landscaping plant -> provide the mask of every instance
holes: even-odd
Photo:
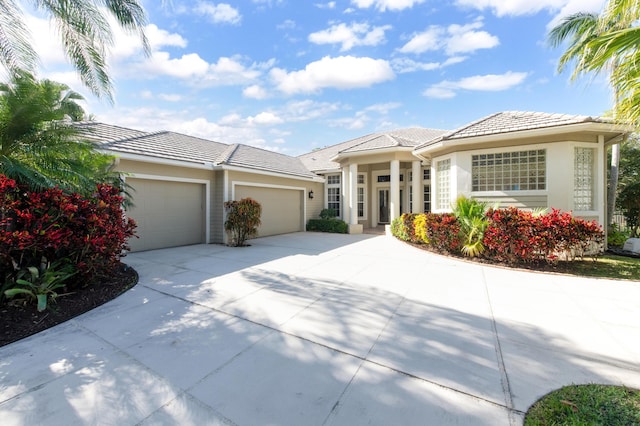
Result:
[[[128,249],[127,241],[134,235],[136,225],[133,220],[124,216],[122,209],[123,198],[119,194],[119,189],[106,185],[98,185],[89,199],[76,193],[66,193],[57,187],[41,191],[30,191],[26,186],[18,185],[15,181],[0,174],[0,275],[3,291],[0,295],[0,300],[6,296],[6,290],[15,287],[16,282],[24,288],[40,287],[43,281],[48,282],[44,287],[44,293],[52,294],[45,290],[63,281],[70,285],[89,285],[99,277],[109,274],[117,265]],[[74,270],[73,282],[67,282],[71,277],[71,266]],[[47,267],[41,267],[43,257],[46,261]],[[14,296],[23,292],[9,292]]]
[[[346,222],[336,218],[337,214],[334,208],[322,209],[319,215],[321,219],[309,219],[306,228],[307,231],[311,231],[333,233],[341,233],[346,234],[348,231],[348,226]]]
[[[47,307],[47,302],[49,298],[55,299],[58,295],[57,290],[66,286],[67,280],[77,273],[72,264],[65,264],[61,259],[51,264],[43,256],[41,264],[37,267],[31,266],[24,268],[17,273],[17,277],[15,281],[15,286],[4,291],[4,295],[8,298],[23,298],[36,301],[37,305],[37,310],[42,313]]]
[[[227,212],[227,218],[224,224],[226,230],[230,233],[231,238],[230,245],[240,247],[245,245],[246,240],[256,235],[261,222],[261,204],[250,198],[245,198],[238,201],[227,201],[224,205]]]
[[[460,225],[461,235],[463,239],[462,253],[467,256],[474,257],[481,255],[485,249],[483,242],[484,234],[489,222],[486,216],[487,204],[480,201],[461,196],[457,200],[452,211]]]

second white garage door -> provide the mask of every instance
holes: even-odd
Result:
[[[132,196],[135,206],[128,211],[127,215],[133,218],[138,223],[137,234],[141,238],[133,238],[129,241],[132,251],[138,251],[202,243],[205,243],[205,184],[133,178],[128,178],[127,183],[133,187]]]
[[[237,185],[235,188],[235,200],[238,200],[249,197],[259,202],[262,207],[261,225],[258,230],[258,236],[265,236],[296,232],[304,230],[303,211],[303,190]]]

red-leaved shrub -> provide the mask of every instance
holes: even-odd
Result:
[[[117,188],[104,184],[98,185],[92,199],[88,199],[74,193],[68,194],[57,188],[52,188],[39,192],[31,192],[0,174],[0,279],[6,280],[11,278],[19,269],[39,265],[43,257],[50,262],[61,260],[74,266],[78,272],[78,278],[87,282],[97,275],[109,273],[128,249],[127,240],[133,236],[136,225],[134,221],[125,217],[121,208],[123,200]]]
[[[441,214],[433,213],[425,213],[425,222],[426,234],[429,246],[438,252],[447,253],[459,253],[462,247],[462,241],[460,229],[460,225],[455,216],[451,213],[445,213]]]
[[[569,213],[554,209],[550,213],[538,215],[512,207],[504,209],[490,209],[487,213],[489,224],[484,236],[483,242],[487,250],[484,256],[500,261],[510,263],[529,263],[537,261],[555,262],[560,256],[570,259],[576,256],[582,256],[589,251],[598,250],[604,239],[604,233],[600,226],[594,221],[587,221],[575,218]]]

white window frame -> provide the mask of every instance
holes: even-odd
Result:
[[[435,175],[435,179],[432,180],[433,184],[431,193],[432,197],[432,211],[439,212],[447,212],[451,211],[451,205],[452,183],[454,180],[452,178],[453,160],[451,156],[440,158],[434,161],[432,175]],[[442,194],[441,181],[440,179],[442,171],[439,170],[439,165],[444,162],[448,162],[447,177],[447,189],[446,194]],[[446,206],[442,207],[441,203],[446,201]],[[434,207],[434,202],[435,204],[435,210]]]
[[[517,146],[510,149],[503,148],[470,152],[468,160],[470,177],[469,188],[474,196],[502,196],[509,195],[516,196],[548,194],[549,182],[549,151],[547,146],[539,144],[535,145]],[[492,154],[500,154],[527,151],[536,151],[538,150],[545,150],[545,165],[544,169],[545,177],[545,189],[541,189],[531,190],[532,189],[522,190],[518,189],[506,190],[473,191],[473,155]]]
[[[367,218],[367,187],[367,173],[357,173],[357,183],[356,204],[356,208],[359,214],[359,207],[360,203],[359,198],[359,193],[362,188],[363,198],[362,202],[363,206],[363,214],[362,216],[358,214],[358,220],[366,220]],[[360,183],[360,177],[363,177],[363,183]]]
[[[597,214],[598,187],[597,183],[598,175],[597,171],[599,150],[597,146],[585,144],[573,144],[572,149],[573,158],[572,177],[573,177],[571,186],[572,190],[572,198],[571,200],[573,212],[582,215],[593,215]],[[592,151],[591,175],[590,187],[591,185],[591,208],[586,210],[584,209],[579,209],[576,203],[576,177],[577,169],[576,171],[577,151],[579,149],[588,149]]]
[[[342,213],[343,201],[344,197],[342,185],[342,173],[333,173],[325,175],[325,204],[324,209],[332,208],[334,207],[329,207],[329,195],[330,189],[337,189],[338,201],[338,209],[334,208],[335,211],[338,218],[342,218]],[[338,183],[329,183],[331,177],[338,177]]]

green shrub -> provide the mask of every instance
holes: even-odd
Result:
[[[405,213],[400,216],[392,221],[391,226],[391,232],[393,236],[402,240],[417,243],[423,242],[416,237],[414,230],[414,219],[416,215],[412,214],[407,214]]]
[[[244,246],[247,239],[256,235],[258,226],[261,224],[261,205],[256,201],[250,198],[245,198],[239,201],[228,201],[224,203],[225,208],[227,211],[227,218],[224,224],[225,228],[231,235],[231,245],[238,247]]]
[[[617,224],[612,224],[607,236],[607,242],[608,246],[613,247],[617,247],[621,248],[630,236],[629,232],[625,232],[620,230]]]
[[[346,234],[348,231],[348,227],[347,223],[339,219],[331,218],[327,218],[325,219],[310,219],[307,224],[306,231],[311,231],[333,233],[341,233]]]
[[[329,208],[321,210],[320,215],[319,215],[321,219],[332,219],[337,217],[337,213],[335,209]]]

